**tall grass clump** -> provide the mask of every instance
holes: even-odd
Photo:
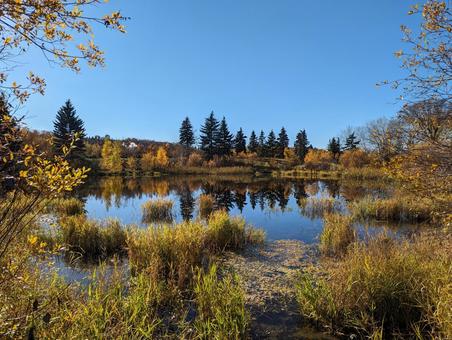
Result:
[[[158,199],[156,200],[150,200],[146,202],[142,205],[142,210],[143,216],[142,218],[143,222],[148,223],[158,221],[165,221],[169,222],[173,220],[173,201],[166,199]]]
[[[76,198],[59,198],[51,201],[48,207],[50,211],[63,216],[70,216],[84,214],[85,212],[84,206],[84,202]]]
[[[302,274],[297,280],[296,295],[302,315],[315,321],[332,332],[349,335],[354,334],[361,338],[380,335],[380,338],[437,338],[450,339],[452,335],[452,304],[451,271],[452,255],[450,238],[428,237],[424,235],[401,243],[382,236],[365,243],[356,243],[339,262],[329,261],[323,263],[322,270],[326,275]]]
[[[303,198],[298,201],[299,207],[300,205],[300,210],[303,215],[308,217],[312,219],[317,218],[322,218],[326,214],[331,213],[340,212],[342,208],[340,201],[332,197],[310,197],[308,198]]]
[[[127,237],[127,246],[129,254],[129,262],[133,271],[146,271],[152,277],[159,280],[165,280],[180,288],[188,284],[193,277],[192,267],[206,267],[210,262],[211,258],[225,250],[234,250],[242,248],[246,244],[263,242],[264,236],[263,232],[246,225],[243,219],[238,217],[230,217],[225,211],[219,211],[212,214],[207,223],[199,221],[187,222],[175,225],[169,225],[151,226],[146,229],[134,229],[129,231]]]
[[[126,232],[117,220],[108,220],[103,222],[87,219],[85,215],[67,217],[60,220],[61,236],[63,244],[71,251],[79,253],[85,258],[94,259],[124,253],[126,242]]]
[[[241,217],[230,217],[226,211],[221,210],[215,212],[209,217],[207,225],[207,246],[215,251],[232,250],[242,249],[247,244],[256,244],[261,243],[265,240],[265,235],[263,231],[252,227],[246,224],[245,220]]]
[[[322,254],[329,256],[335,256],[344,254],[350,244],[356,240],[356,233],[353,227],[353,222],[351,217],[335,213],[329,213],[325,215],[324,222],[324,226],[320,238],[319,247]]]
[[[134,229],[129,232],[127,238],[127,244],[129,256],[129,262],[133,272],[145,271],[155,280],[165,280],[170,282],[179,287],[183,287],[192,277],[192,267],[197,266],[202,266],[204,261],[208,255],[205,250],[205,228],[202,224],[193,222],[189,222],[171,226],[167,225],[157,226],[151,226],[146,229]]]
[[[210,215],[214,210],[215,201],[213,197],[211,195],[203,194],[199,196],[198,203],[199,216],[202,218],[208,218]]]
[[[387,221],[406,222],[422,222],[431,220],[434,209],[433,204],[430,200],[417,198],[405,197],[402,196],[383,199],[376,199],[369,197],[351,203],[349,207],[352,214],[355,218],[362,219],[375,219]]]
[[[212,265],[206,274],[199,270],[196,276],[194,290],[195,298],[194,298],[197,308],[197,314],[194,326],[199,337],[203,339],[245,339],[249,322],[249,318],[245,309],[245,298],[237,276],[230,274],[226,274],[220,281],[216,266]]]

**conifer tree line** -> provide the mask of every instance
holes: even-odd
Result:
[[[284,150],[289,148],[290,142],[286,129],[282,127],[277,135],[272,129],[267,136],[262,129],[259,133],[259,138],[254,130],[250,133],[249,140],[241,127],[235,134],[230,132],[225,116],[219,121],[215,116],[213,110],[206,119],[200,129],[199,141],[199,145],[197,145],[193,127],[188,117],[183,120],[179,132],[179,144],[187,148],[193,148],[197,146],[204,154],[205,158],[209,160],[216,156],[228,156],[233,154],[248,153],[254,153],[261,157],[284,158]],[[296,155],[302,162],[308,151],[312,147],[309,143],[305,129],[301,130],[297,135],[293,146]]]

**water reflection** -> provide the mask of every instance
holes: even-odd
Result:
[[[86,202],[85,207],[89,217],[101,219],[111,217],[118,218],[125,224],[141,224],[141,205],[149,199],[158,198],[171,199],[174,203],[175,222],[197,218],[197,200],[202,193],[213,197],[215,209],[224,209],[234,214],[241,214],[249,223],[265,229],[269,239],[298,239],[309,243],[316,242],[323,225],[322,219],[323,213],[318,204],[325,204],[329,206],[327,211],[344,210],[347,202],[367,196],[382,197],[389,195],[388,189],[371,183],[343,183],[336,181],[298,180],[288,180],[248,176],[177,176],[173,177],[149,178],[133,178],[109,177],[93,178],[75,193],[79,198]]]

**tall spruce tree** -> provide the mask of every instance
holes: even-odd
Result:
[[[343,149],[346,150],[351,150],[356,149],[360,142],[355,135],[355,134],[353,131],[346,139],[345,145]]]
[[[200,147],[204,154],[207,159],[211,159],[216,153],[217,146],[216,143],[219,126],[219,121],[215,118],[213,110],[205,120],[205,124],[201,126],[200,133]]]
[[[258,142],[256,135],[254,131],[255,130],[253,130],[250,135],[248,147],[248,151],[252,153],[256,153],[259,145]]]
[[[265,134],[263,130],[261,130],[260,133],[258,141],[257,155],[260,157],[263,157],[267,156],[266,151],[266,139]]]
[[[270,157],[276,157],[278,153],[278,143],[275,134],[273,130],[271,130],[267,138],[265,146],[267,156]]]
[[[304,129],[297,134],[296,139],[294,143],[295,153],[302,163],[304,162],[304,159],[309,149],[309,143],[306,132]]]
[[[284,158],[284,151],[289,145],[289,138],[286,131],[284,127],[282,127],[278,136],[277,145],[277,154],[276,156],[280,158]]]
[[[243,128],[240,128],[235,137],[234,144],[235,152],[238,153],[246,153],[246,137],[242,129]]]
[[[231,154],[232,153],[232,149],[234,145],[234,138],[232,134],[231,134],[227,125],[226,119],[224,116],[223,118],[218,129],[218,133],[216,135],[216,153],[220,156],[227,156]]]
[[[337,161],[339,158],[341,151],[340,141],[339,138],[334,138],[330,139],[328,144],[327,149],[333,156],[333,158]]]
[[[191,123],[188,117],[186,117],[182,122],[179,132],[179,144],[180,144],[186,148],[191,148],[195,143],[195,138],[193,128]]]
[[[85,148],[84,143],[85,134],[84,123],[78,116],[70,100],[67,100],[57,113],[54,123],[53,138],[53,142],[56,152],[60,152],[63,146],[69,147],[73,141],[76,134],[78,138],[73,145],[76,148],[70,152],[70,158],[73,159],[80,158],[84,152]]]

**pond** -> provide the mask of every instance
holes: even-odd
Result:
[[[141,206],[147,200],[160,198],[169,199],[174,202],[173,211],[175,222],[196,218],[198,214],[198,199],[201,194],[209,194],[214,198],[216,209],[226,209],[232,215],[241,215],[249,223],[266,231],[267,240],[295,239],[310,244],[317,242],[323,227],[322,213],[307,203],[313,200],[334,200],[334,209],[346,212],[348,202],[368,196],[377,198],[391,196],[391,188],[380,183],[364,182],[347,182],[316,180],[295,180],[277,179],[270,177],[240,176],[167,176],[163,177],[128,178],[116,177],[105,177],[93,178],[76,192],[76,196],[85,202],[85,209],[88,217],[97,219],[116,218],[126,225],[135,224],[143,227]],[[375,232],[382,229],[376,223],[356,226],[360,234]],[[413,226],[405,225],[392,225],[384,224],[397,234],[413,231]]]

